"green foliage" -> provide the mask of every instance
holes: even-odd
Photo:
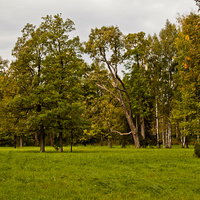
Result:
[[[151,136],[158,132],[157,142],[161,143],[161,137],[170,139],[175,133],[181,137],[199,135],[200,131],[199,119],[200,115],[200,72],[199,68],[200,58],[200,28],[199,24],[200,18],[199,14],[191,13],[177,18],[180,25],[176,26],[167,20],[164,28],[156,35],[146,37],[144,32],[123,35],[118,26],[111,26],[92,29],[88,41],[84,43],[84,49],[78,37],[70,38],[70,33],[75,30],[74,22],[69,19],[63,20],[61,13],[54,16],[48,15],[42,18],[41,24],[37,27],[29,23],[23,28],[21,37],[18,38],[12,53],[15,59],[8,67],[8,61],[0,58],[0,145],[12,144],[16,143],[16,138],[23,136],[26,142],[30,139],[37,133],[40,139],[53,133],[58,147],[62,146],[62,138],[67,143],[98,143],[111,134],[116,139],[123,139],[110,131],[117,130],[121,132],[129,133],[131,128],[136,147],[140,147],[139,138],[141,132],[140,140],[144,147],[152,142]],[[94,62],[89,67],[82,58],[82,51],[90,55]],[[127,68],[122,79],[118,73],[123,64]],[[199,0],[195,1],[199,6]]]
[[[177,68],[178,70],[176,74],[174,74],[175,86],[176,89],[174,98],[172,102],[173,107],[172,114],[172,120],[178,124],[180,130],[184,130],[184,135],[195,134],[200,131],[199,126],[199,115],[200,111],[199,102],[199,93],[200,89],[199,80],[200,76],[199,65],[200,56],[199,47],[199,29],[200,31],[199,22],[199,15],[193,13],[189,13],[191,14],[185,16],[181,16],[178,20],[180,25],[180,31],[176,39],[177,55],[176,61],[178,62]]]
[[[45,137],[45,135],[50,129],[55,132],[61,137],[64,134],[68,134],[66,130],[79,124],[79,129],[83,122],[82,118],[84,114],[83,94],[81,85],[84,84],[83,79],[83,75],[86,71],[86,65],[81,58],[80,49],[80,44],[78,36],[72,39],[69,38],[69,33],[74,30],[74,23],[69,19],[63,20],[61,15],[50,16],[48,15],[42,18],[43,21],[38,28],[37,28],[31,24],[27,24],[22,31],[22,36],[18,38],[17,42],[13,50],[13,55],[16,59],[12,62],[7,75],[7,83],[10,79],[15,83],[11,86],[17,89],[9,88],[11,87],[6,88],[7,91],[2,102],[4,117],[9,125],[7,126],[3,125],[5,129],[8,127],[13,127],[10,131],[17,135],[22,134],[36,132],[40,135],[40,139]],[[15,93],[7,92],[10,90],[14,90]]]
[[[195,156],[199,157],[200,159],[200,143],[195,143],[194,148],[194,152]]]

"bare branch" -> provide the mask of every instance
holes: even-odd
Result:
[[[133,132],[131,131],[128,133],[122,133],[118,131],[114,130],[111,129],[111,132],[114,132],[119,134],[123,136],[128,135],[129,135]]]
[[[102,48],[98,49],[100,50],[100,54],[102,57],[103,58],[102,61],[106,63],[109,70],[113,79],[114,81],[115,79],[115,77],[113,71],[115,71],[115,69],[112,65],[107,59],[106,56],[105,51],[102,51]]]
[[[99,85],[97,82],[96,85],[109,93],[120,102],[121,102],[120,98],[117,97],[114,93],[107,89],[104,85]]]
[[[131,103],[129,93],[128,93],[124,84],[120,77],[119,78],[118,74],[116,74],[116,77],[120,82],[123,88],[125,93],[126,93],[127,98],[129,107],[129,115],[131,115]]]
[[[118,90],[123,91],[121,92],[126,92],[126,91],[121,89],[118,87],[113,87],[116,88]]]

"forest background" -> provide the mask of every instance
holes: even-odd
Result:
[[[199,140],[199,133],[200,127],[199,122],[200,102],[199,104],[200,80],[199,70],[200,60],[199,38],[200,34],[200,16],[196,12],[178,17],[178,25],[170,23],[168,19],[165,26],[158,35],[147,35],[143,32],[124,35],[117,26],[104,27],[92,29],[87,42],[80,43],[79,37],[70,38],[70,33],[75,29],[73,21],[69,19],[64,20],[61,14],[43,17],[41,24],[37,27],[28,23],[22,31],[22,36],[18,38],[12,53],[15,59],[8,67],[8,60],[0,60],[1,73],[0,78],[0,145],[5,146],[39,145],[41,153],[45,151],[45,145],[51,145],[63,152],[63,145],[92,144],[101,144],[113,142],[123,146],[134,143],[137,149],[141,146],[154,145],[170,148],[172,144],[180,144],[184,147]],[[88,54],[93,60],[92,64],[87,63],[83,54]],[[125,66],[126,70],[122,76],[119,72],[119,66]]]

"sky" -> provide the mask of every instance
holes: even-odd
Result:
[[[72,34],[79,36],[82,41],[87,41],[89,35],[92,28],[113,25],[119,27],[123,34],[134,33],[142,31],[146,33],[147,35],[157,33],[164,27],[167,19],[172,23],[176,23],[176,19],[179,13],[180,15],[184,14],[188,14],[192,11],[197,13],[197,7],[194,0],[0,0],[0,56],[4,59],[13,60],[11,52],[15,45],[17,38],[21,36],[21,31],[26,24],[30,23],[38,27],[42,21],[41,18],[47,15],[54,15],[62,13],[62,17],[65,19],[70,18],[75,24],[76,31]]]

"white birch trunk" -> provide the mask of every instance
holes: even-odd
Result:
[[[178,124],[176,122],[176,138],[180,137],[179,136],[178,131]]]
[[[160,148],[160,144],[159,139],[160,141],[159,134],[159,125],[158,112],[158,100],[156,96],[156,128],[157,142],[157,147]]]
[[[171,148],[171,138],[172,130],[171,123],[172,122],[168,121],[168,148]]]
[[[166,148],[168,148],[168,125],[166,123],[166,136],[165,134],[166,138]]]
[[[164,125],[164,117],[162,117],[162,136],[163,148],[165,148],[165,138]]]
[[[141,135],[144,140],[145,138],[145,128],[144,117],[141,117]]]
[[[185,135],[183,135],[183,130],[181,130],[181,145],[183,149],[185,146]],[[185,128],[185,127],[184,126],[184,128]]]

